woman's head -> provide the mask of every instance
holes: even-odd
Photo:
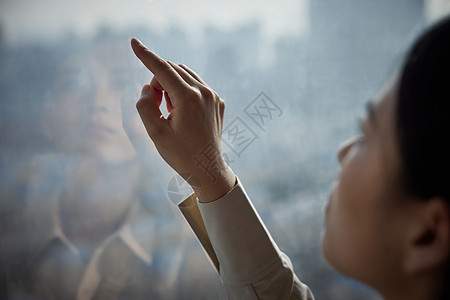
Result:
[[[77,48],[71,49],[61,57],[62,61],[56,70],[57,76],[47,97],[43,112],[43,125],[46,136],[52,143],[57,151],[80,155],[92,155],[106,161],[115,162],[129,159],[135,155],[133,148],[122,125],[122,115],[121,103],[125,97],[135,99],[138,95],[132,90],[134,80],[131,78],[129,52],[123,39],[112,38],[96,39],[94,43],[80,44]]]
[[[450,19],[447,18],[431,28],[417,40],[407,57],[400,75],[388,85],[377,99],[369,104],[367,117],[362,121],[362,135],[345,144],[338,154],[342,169],[339,181],[333,188],[326,214],[326,228],[323,238],[323,251],[327,260],[341,272],[369,284],[377,289],[388,298],[414,299],[409,293],[418,298],[430,297],[429,292],[442,290],[444,277],[449,262],[450,236],[450,144],[446,139],[450,126],[446,119],[450,106],[450,89],[446,83],[450,80]]]

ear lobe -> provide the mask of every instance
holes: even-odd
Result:
[[[441,268],[446,266],[450,256],[450,206],[447,200],[442,198],[433,198],[428,200],[423,208],[425,210],[417,216],[414,222],[418,222],[417,226],[407,246],[404,262],[405,271],[411,275],[415,275]]]

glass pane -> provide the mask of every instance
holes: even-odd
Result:
[[[421,1],[318,1],[300,0],[264,1],[149,0],[45,1],[3,0],[0,5],[0,20],[1,178],[0,223],[3,290],[10,299],[70,299],[75,297],[121,299],[225,299],[226,295],[216,272],[175,205],[191,193],[160,157],[141,124],[135,107],[142,85],[149,82],[151,75],[134,56],[129,45],[130,37],[137,37],[165,59],[185,64],[195,70],[227,103],[222,141],[224,158],[239,177],[281,249],[289,255],[300,279],[310,286],[317,299],[380,299],[372,290],[333,271],[322,258],[320,247],[323,211],[332,183],[340,173],[335,153],[340,143],[355,134],[356,117],[362,113],[366,103],[396,71],[405,49],[425,24],[425,15],[435,16],[432,4]],[[163,102],[163,114],[168,114]]]

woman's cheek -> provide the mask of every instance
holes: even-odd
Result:
[[[338,183],[333,187],[328,206],[326,218],[326,230],[323,239],[323,246],[324,254],[329,257],[331,263],[340,270],[345,265],[347,265],[346,260],[351,259],[355,254],[351,252],[358,248],[361,242],[359,232],[364,225],[364,221],[367,217],[364,212],[364,200],[370,192],[370,181],[368,177],[370,173],[368,169],[370,166],[361,150],[354,146],[347,154],[342,164],[342,171]]]

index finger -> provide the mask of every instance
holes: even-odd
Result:
[[[163,59],[151,51],[146,47],[137,39],[133,38],[131,41],[131,45],[133,50],[135,54],[141,61],[154,75],[164,90],[168,92],[173,93],[181,92],[185,89],[190,87],[178,73]]]

